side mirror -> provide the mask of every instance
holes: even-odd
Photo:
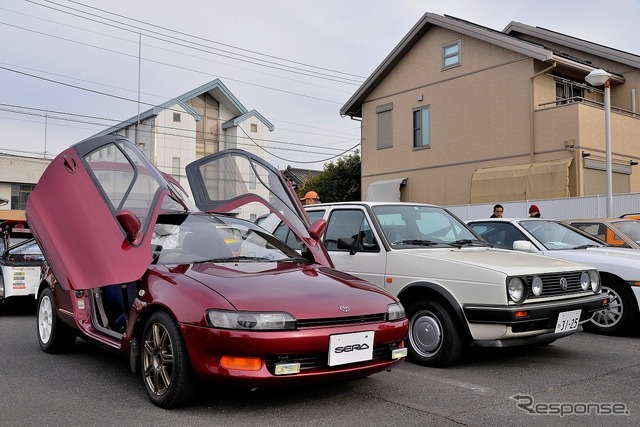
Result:
[[[350,254],[353,255],[356,253],[355,246],[356,241],[352,238],[338,238],[337,243],[337,248],[340,249],[348,249],[350,250]]]
[[[140,242],[142,240],[142,236],[140,232],[141,228],[141,224],[139,220],[135,214],[128,210],[122,210],[116,214],[116,218],[121,226],[124,230],[126,234],[127,240],[133,245],[137,246]]]
[[[326,231],[328,224],[326,220],[320,218],[313,222],[313,223],[308,230],[309,234],[314,240],[319,241],[321,240],[322,236]]]
[[[530,242],[525,240],[518,240],[513,242],[513,250],[519,251],[523,252],[536,253],[538,252],[537,248]]]

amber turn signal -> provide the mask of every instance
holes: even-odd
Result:
[[[262,364],[260,358],[226,356],[222,356],[221,361],[222,368],[229,369],[250,371],[256,371],[260,370]]]

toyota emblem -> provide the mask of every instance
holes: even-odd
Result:
[[[560,287],[564,290],[566,291],[568,288],[568,283],[566,279],[567,278],[562,277],[560,280]]]
[[[339,308],[342,312],[347,313],[350,311],[350,307],[345,305],[340,306]]]

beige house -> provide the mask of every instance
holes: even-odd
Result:
[[[451,17],[426,13],[393,50],[342,108],[341,115],[362,120],[362,198],[373,183],[401,183],[401,200],[447,205],[606,194],[605,152],[605,117],[603,87],[591,87],[585,80],[588,73],[600,68],[611,72],[611,140],[613,193],[640,192],[640,161],[640,117],[636,110],[637,91],[640,86],[640,56],[618,50],[545,29],[512,22],[501,32]]]

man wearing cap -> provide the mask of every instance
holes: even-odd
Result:
[[[532,204],[529,209],[529,217],[540,218],[541,216],[539,209],[535,204]]]
[[[319,199],[318,194],[314,191],[308,191],[305,195],[303,199],[304,205],[311,205],[317,203]]]

